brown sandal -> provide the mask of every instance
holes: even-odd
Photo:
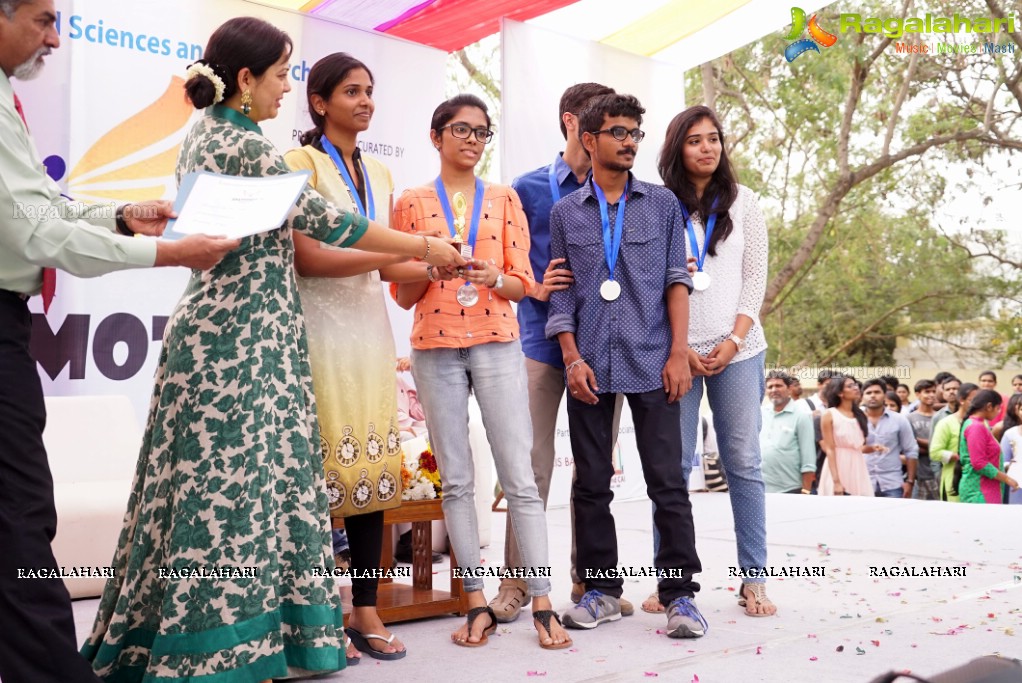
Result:
[[[496,596],[490,601],[489,606],[493,611],[498,622],[507,623],[515,621],[518,617],[522,608],[530,603],[527,583],[520,579],[507,578],[502,580]]]
[[[550,621],[552,617],[561,626],[560,619],[554,611],[550,610],[539,610],[532,613],[533,619],[541,625],[546,632],[547,636],[553,640],[552,634],[550,628]],[[544,644],[542,636],[539,636],[539,644],[541,648],[551,650],[565,649],[573,645],[573,642],[569,635],[567,642]]]
[[[738,604],[745,609],[745,615],[752,617],[764,617],[776,615],[776,607],[766,594],[765,583],[741,583],[738,594]],[[764,613],[750,611],[750,606],[746,597],[745,589],[748,589],[751,596],[755,601],[755,606],[765,606],[774,608],[774,612]]]
[[[488,614],[491,620],[491,625],[486,628],[481,635],[479,642],[474,643],[467,640],[460,640],[454,639],[453,642],[457,645],[465,647],[480,647],[488,643],[488,635],[493,634],[497,628],[497,621],[492,609],[489,606],[485,607],[479,607],[470,609],[467,614],[467,622],[469,635],[471,635],[472,626],[476,618],[483,614]]]

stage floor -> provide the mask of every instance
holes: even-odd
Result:
[[[638,606],[655,586],[654,578],[625,579],[625,596],[636,604],[636,615],[589,631],[571,631],[575,644],[570,650],[544,651],[538,647],[531,621],[524,612],[517,622],[501,626],[485,648],[465,649],[449,643],[449,633],[459,626],[455,616],[393,625],[410,654],[397,662],[379,662],[366,656],[357,667],[319,680],[364,682],[405,680],[464,681],[630,681],[655,679],[682,682],[794,681],[865,682],[888,670],[908,670],[924,676],[947,670],[982,655],[995,653],[1022,659],[1022,506],[988,506],[845,497],[839,499],[792,495],[767,495],[769,564],[776,573],[787,567],[810,568],[810,577],[769,579],[769,594],[780,610],[774,618],[749,618],[738,608],[735,593],[739,580],[727,577],[736,560],[732,515],[727,493],[693,494],[699,552],[703,565],[697,603],[711,626],[706,636],[695,640],[671,640],[661,633],[667,618],[643,613]],[[652,565],[650,504],[641,501],[614,504],[622,567]],[[555,608],[566,608],[571,584],[568,576],[570,533],[567,508],[548,511]],[[482,552],[486,564],[499,565],[502,560],[504,513],[494,513],[493,544]],[[99,600],[82,600],[74,604],[79,639],[86,638]],[[952,576],[901,576],[906,572],[925,573],[936,565]],[[447,565],[437,565],[436,581],[446,586]],[[487,598],[494,596],[498,579],[487,579]]]

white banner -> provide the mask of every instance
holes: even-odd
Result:
[[[516,176],[551,162],[557,152],[565,148],[558,124],[559,101],[564,89],[576,83],[597,82],[637,97],[646,109],[642,128],[647,134],[635,161],[635,175],[641,180],[657,183],[656,158],[670,120],[684,108],[684,71],[680,68],[595,43],[506,19],[502,23],[502,88],[501,167],[503,182],[509,182]],[[647,496],[636,444],[630,411],[625,407],[622,411],[619,436],[614,452],[615,474],[611,483],[617,500],[641,499]],[[556,432],[556,457],[548,506],[568,505],[571,484],[572,460],[565,404],[561,403]]]
[[[50,56],[40,78],[14,84],[23,102],[35,142],[51,173],[71,197],[84,200],[124,202],[176,196],[174,173],[179,145],[196,117],[201,115],[184,99],[183,78],[187,65],[201,57],[209,35],[228,18],[248,15],[263,18],[287,32],[295,43],[291,60],[292,92],[287,95],[277,118],[260,125],[281,152],[298,145],[299,132],[310,127],[305,96],[305,81],[312,64],[330,52],[347,51],[367,64],[375,76],[376,114],[371,128],[359,140],[364,151],[384,162],[392,171],[397,191],[435,175],[437,157],[427,138],[432,109],[444,99],[445,52],[307,16],[237,0],[163,2],[154,0],[126,3],[115,0],[56,0],[61,47]],[[145,419],[165,323],[188,279],[184,269],[157,269],[117,273],[86,281],[59,273],[57,294],[48,316],[36,315],[33,343],[46,395],[126,394],[132,399],[142,423]],[[391,317],[399,354],[407,353],[411,315],[394,307]],[[33,299],[33,311],[42,312],[40,299]]]
[[[509,183],[516,176],[551,162],[556,152],[563,150],[564,142],[558,123],[558,111],[561,94],[568,86],[583,82],[597,82],[613,88],[618,92],[635,95],[646,109],[642,126],[646,136],[635,159],[634,174],[642,181],[660,183],[655,162],[670,120],[684,108],[684,73],[683,68],[530,25],[505,19],[502,23],[502,122],[500,134],[502,179]]]

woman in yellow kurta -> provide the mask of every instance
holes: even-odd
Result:
[[[379,569],[382,547],[384,510],[401,505],[401,441],[397,420],[395,350],[380,279],[402,282],[427,281],[426,263],[403,263],[404,259],[329,247],[295,233],[295,258],[299,290],[309,336],[309,351],[321,433],[321,444],[332,517],[344,518],[350,545],[352,572]],[[363,63],[344,53],[334,53],[317,62],[309,72],[307,92],[309,112],[316,127],[302,135],[303,147],[286,153],[285,159],[291,168],[311,171],[310,185],[336,204],[389,226],[393,189],[390,172],[379,160],[360,154],[356,136],[367,129],[374,111],[372,74]],[[405,656],[404,646],[385,629],[376,611],[377,579],[352,577],[353,608],[347,631],[355,648],[377,659],[397,659]]]

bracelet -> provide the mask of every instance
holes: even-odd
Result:
[[[126,204],[118,207],[115,212],[116,231],[122,235],[131,237],[135,234],[128,225],[124,217],[124,212],[128,204]]]
[[[432,264],[428,264],[426,270],[427,277],[430,282],[436,282],[437,280],[435,276],[434,266]]]
[[[800,490],[802,494],[811,494],[811,491],[807,489],[804,488]]]
[[[913,485],[915,484],[915,480],[906,480],[906,483],[910,484],[908,485]]]
[[[421,260],[427,260],[431,250],[431,246],[426,235],[422,235],[423,241],[424,239],[426,249],[424,254]]]
[[[566,374],[570,374],[573,368],[585,362],[585,359],[579,358],[568,365],[566,369]]]

